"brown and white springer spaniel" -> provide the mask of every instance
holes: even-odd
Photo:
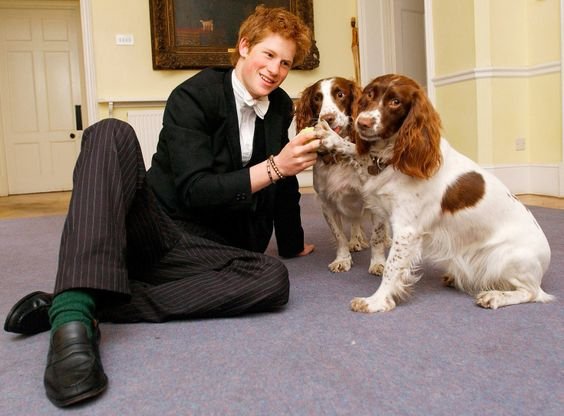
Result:
[[[388,219],[392,228],[393,240],[384,268],[381,285],[371,297],[352,299],[351,307],[354,311],[365,312],[389,311],[407,294],[410,287],[418,280],[417,268],[424,259],[446,271],[444,282],[472,295],[481,307],[494,309],[504,306],[528,302],[546,302],[554,299],[540,288],[541,280],[549,265],[551,252],[546,237],[530,211],[516,199],[500,181],[477,164],[452,148],[440,134],[441,124],[439,116],[418,84],[405,76],[391,74],[376,78],[365,87],[358,104],[358,114],[355,123],[360,139],[357,146],[359,153],[369,156],[370,165],[365,171],[366,180],[363,189],[366,207]],[[373,243],[383,245],[383,241],[375,238]]]
[[[320,150],[313,172],[313,185],[320,201],[324,217],[335,239],[337,247],[335,259],[328,266],[332,272],[342,272],[350,270],[352,263],[351,251],[359,251],[369,246],[362,228],[362,222],[364,209],[361,192],[362,185],[354,164],[354,155],[345,156],[325,150]],[[305,89],[296,105],[296,130],[299,131],[307,127],[313,126],[320,120],[326,121],[325,125],[354,148],[353,138],[352,117],[353,106],[360,94],[360,89],[353,81],[338,77],[334,77],[320,80]],[[349,240],[345,231],[345,223],[350,223],[351,231]]]

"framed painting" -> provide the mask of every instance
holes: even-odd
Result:
[[[313,32],[313,0],[264,0],[260,1],[242,0],[150,0],[150,13],[153,69],[193,69],[213,66],[218,67],[230,67],[230,50],[235,47],[240,23],[260,4],[270,7],[283,7],[300,17]],[[319,52],[313,39],[311,50],[305,60],[297,69],[313,69],[319,66]]]

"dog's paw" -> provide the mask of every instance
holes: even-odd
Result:
[[[455,280],[453,276],[449,275],[444,275],[442,278],[442,282],[445,286],[454,288],[455,286]]]
[[[343,138],[339,134],[332,130],[326,121],[320,121],[314,128],[316,135],[320,140],[320,149],[330,151],[336,148],[339,144],[343,143]]]
[[[326,134],[332,132],[334,132],[333,131],[329,125],[326,120],[320,120],[319,122],[315,124],[314,129],[314,130],[320,138]]]
[[[507,302],[505,298],[505,293],[501,291],[493,290],[488,291],[484,291],[479,293],[476,297],[476,304],[484,308],[495,309],[501,306],[504,306]]]
[[[382,276],[384,271],[384,265],[380,263],[375,263],[373,264],[371,263],[369,268],[368,271],[371,275],[372,274],[379,276]]]
[[[328,265],[329,270],[334,273],[346,272],[350,270],[352,266],[352,258],[348,258],[346,259],[336,259]]]
[[[349,242],[349,250],[352,252],[358,252],[363,250],[369,247],[369,243],[366,240],[359,237],[353,237]]]
[[[321,138],[320,147],[322,149],[326,149],[324,150],[331,151],[337,149],[339,145],[343,140],[339,135],[331,131],[326,134]]]
[[[352,311],[366,313],[385,312],[389,311],[395,308],[396,305],[394,300],[388,297],[381,299],[376,300],[369,298],[363,298],[357,297],[352,300],[350,306]]]
[[[351,302],[350,305],[352,311],[357,312],[361,312],[366,313],[370,312],[368,307],[368,303],[366,302],[366,298],[355,297]]]

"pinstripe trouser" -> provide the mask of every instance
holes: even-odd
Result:
[[[252,311],[263,311],[279,307],[287,303],[289,292],[288,271],[282,262],[272,257],[221,244],[186,232],[163,212],[145,179],[145,169],[139,144],[132,128],[126,123],[113,119],[106,119],[95,124],[84,131],[81,150],[73,175],[74,187],[67,217],[62,234],[55,288],[55,294],[68,289],[91,289],[96,295],[99,320],[116,322],[135,322],[139,321],[160,322],[173,319],[198,317],[229,316]]]

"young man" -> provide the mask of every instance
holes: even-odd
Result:
[[[241,26],[232,70],[207,69],[179,85],[168,98],[156,155],[146,176],[138,142],[130,125],[116,120],[103,120],[84,131],[81,153],[74,170],[74,189],[62,237],[54,295],[36,291],[20,300],[7,315],[5,331],[32,334],[52,328],[44,380],[47,396],[57,406],[64,407],[96,396],[106,389],[107,381],[98,352],[99,332],[97,321],[126,322],[161,322],[173,319],[226,316],[278,308],[287,303],[289,291],[288,271],[281,261],[263,254],[274,227],[280,255],[286,257],[308,255],[314,246],[304,243],[300,217],[298,184],[295,175],[314,164],[319,143],[312,133],[302,133],[289,142],[287,132],[292,116],[292,101],[279,87],[292,66],[302,61],[310,46],[310,31],[296,16],[283,9],[258,8]]]

